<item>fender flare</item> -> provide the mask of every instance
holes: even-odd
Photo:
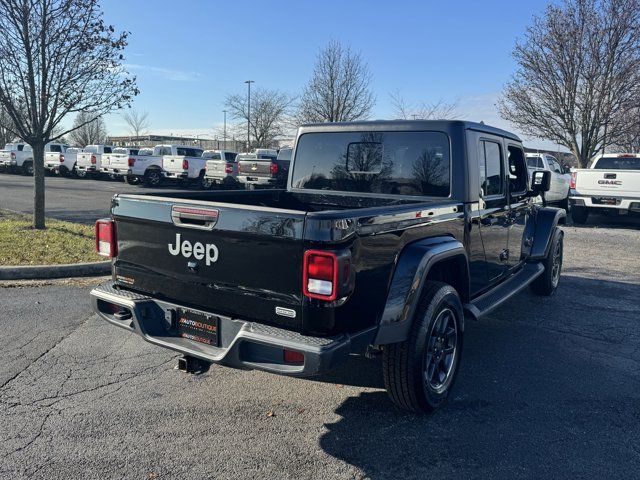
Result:
[[[553,236],[560,220],[566,218],[566,211],[560,208],[544,207],[538,210],[535,217],[535,223],[533,241],[531,248],[529,259],[534,261],[541,260],[547,257]]]
[[[469,289],[469,272],[467,252],[462,243],[454,238],[450,237],[437,237],[418,241],[407,246],[403,249],[398,260],[389,289],[385,306],[373,345],[381,345],[400,342],[407,338],[418,303],[427,277],[432,267],[442,261],[457,258],[464,270],[462,274],[465,281],[465,291],[459,292],[463,304],[468,301]]]

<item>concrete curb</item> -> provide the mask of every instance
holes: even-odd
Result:
[[[87,263],[56,265],[13,266],[0,266],[0,280],[23,280],[42,279],[65,278],[105,275],[111,273],[111,261]]]

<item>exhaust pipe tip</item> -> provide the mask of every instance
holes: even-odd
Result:
[[[209,362],[204,361],[197,358],[185,355],[178,358],[177,369],[186,373],[197,375],[205,373],[208,371],[211,365]]]

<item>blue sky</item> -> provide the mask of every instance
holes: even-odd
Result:
[[[458,102],[457,113],[464,118],[513,129],[497,115],[493,104],[515,68],[511,53],[516,38],[522,37],[533,16],[542,13],[547,2],[542,0],[512,1],[397,1],[392,2],[362,1],[242,1],[167,0],[141,1],[102,0],[106,22],[131,33],[126,62],[131,73],[137,75],[141,95],[135,99],[135,108],[149,112],[152,131],[160,133],[201,134],[214,137],[214,128],[222,123],[225,94],[246,92],[245,79],[255,80],[255,86],[278,89],[298,95],[311,75],[317,51],[331,40],[337,40],[362,54],[372,73],[372,88],[377,98],[373,118],[390,118],[392,114],[389,93],[398,90],[409,103],[433,102],[440,99]],[[107,125],[110,134],[127,134],[127,129],[119,115],[109,115]],[[529,141],[536,146],[543,146],[540,141]]]

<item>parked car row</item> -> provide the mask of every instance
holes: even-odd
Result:
[[[223,150],[205,150],[191,146],[177,145],[158,145],[152,148],[124,147],[115,147],[107,145],[89,145],[83,148],[50,142],[45,149],[45,168],[49,173],[80,178],[97,178],[104,176],[114,179],[120,178],[130,184],[139,184],[154,188],[165,182],[174,182],[181,186],[194,185],[205,190],[214,186],[226,188],[249,188],[264,187],[285,188],[291,157],[291,149],[257,149],[251,153],[244,154]],[[24,143],[9,143],[0,153],[0,168],[11,173],[33,174],[33,153],[31,147]]]

